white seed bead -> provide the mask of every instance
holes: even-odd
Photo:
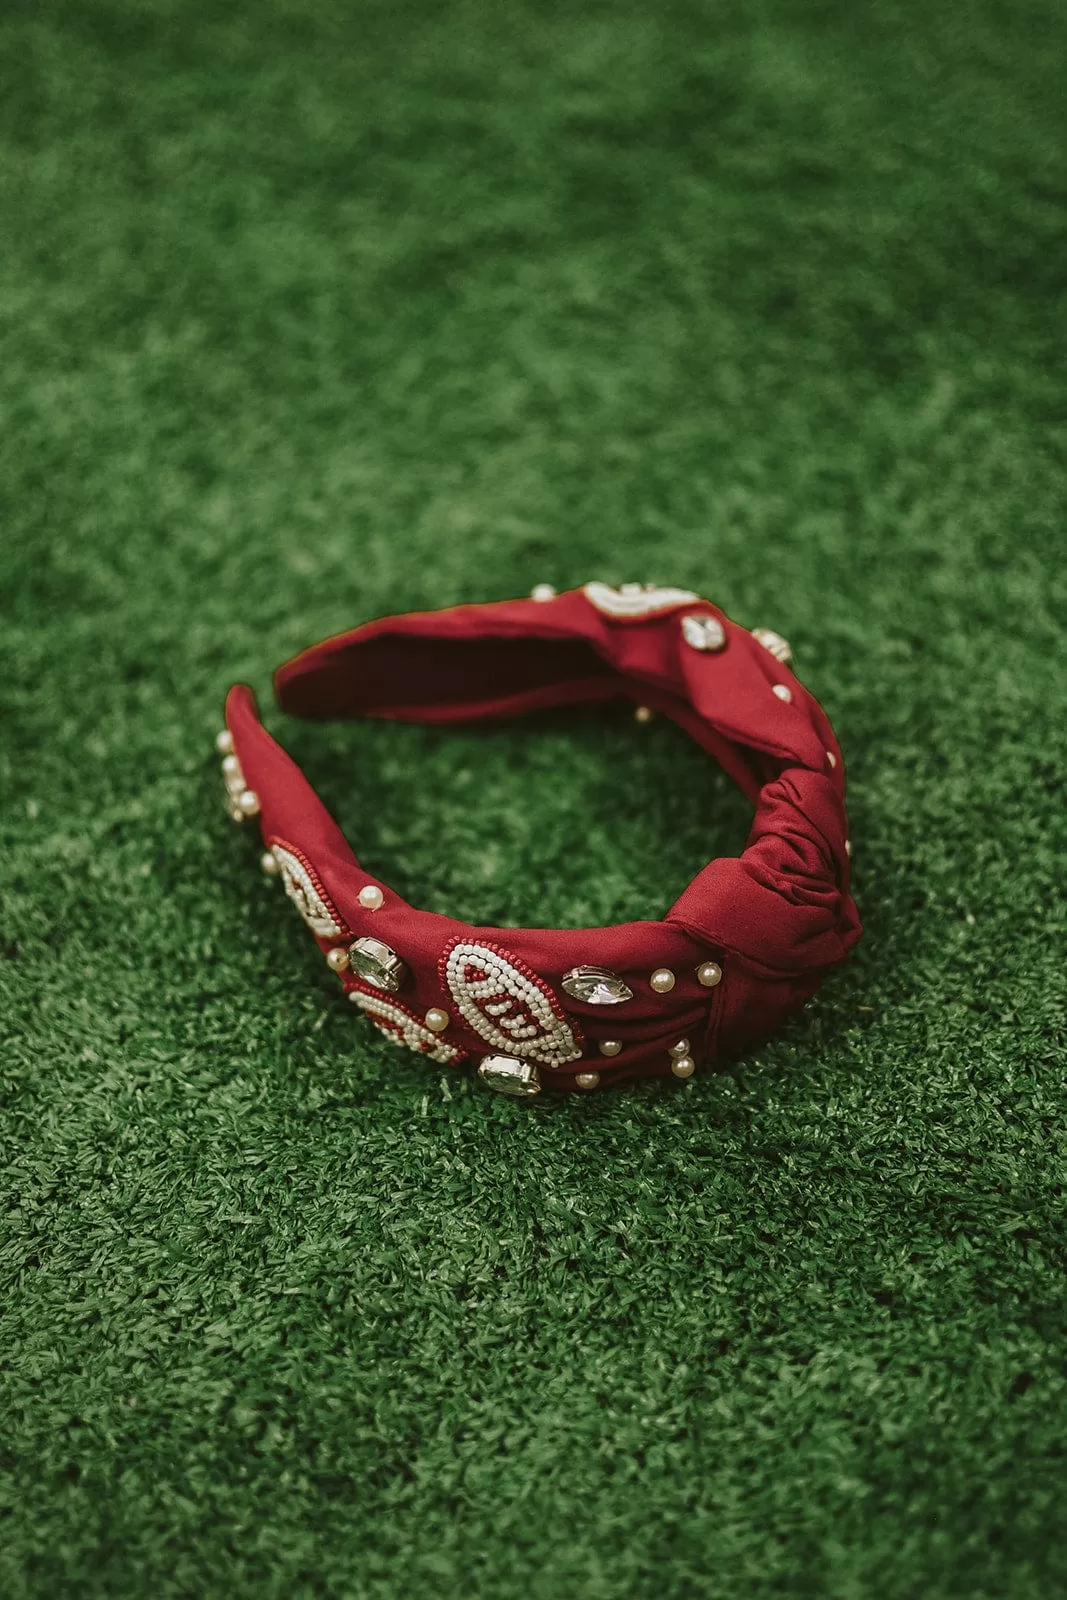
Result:
[[[378,886],[368,884],[361,889],[358,896],[359,902],[362,907],[369,910],[375,910],[381,907],[384,901],[384,894]]]
[[[618,1055],[622,1049],[622,1045],[621,1041],[610,1039],[599,1040],[598,1048],[600,1053],[606,1057],[613,1057]]]
[[[227,729],[223,729],[217,734],[215,742],[216,750],[221,754],[225,755],[232,752],[234,744],[232,733]]]
[[[225,777],[229,777],[238,774],[241,770],[239,761],[237,756],[231,753],[226,755],[221,764],[221,768]]]
[[[245,789],[238,798],[238,805],[243,815],[250,817],[258,814],[260,807],[258,795],[253,791]]]
[[[695,1071],[695,1062],[692,1057],[686,1055],[671,1061],[671,1072],[680,1079],[689,1079]]]
[[[451,1020],[448,1012],[442,1008],[436,1007],[430,1007],[425,1014],[424,1018],[425,1026],[435,1033],[440,1033],[447,1029]]]
[[[634,716],[636,722],[643,725],[648,723],[652,720],[653,714],[652,710],[648,706],[642,705],[638,705],[635,709]]]
[[[578,1073],[575,1078],[575,1083],[577,1087],[586,1090],[591,1090],[596,1088],[600,1081],[600,1074],[595,1071]]]
[[[333,947],[327,952],[326,961],[333,972],[340,973],[348,969],[349,959],[347,951],[341,947]]]
[[[786,703],[790,703],[793,697],[790,689],[785,684],[775,684],[773,687],[773,693],[781,700]]]
[[[619,593],[625,596],[634,597],[642,594],[645,586],[640,583],[633,582],[620,585],[619,589]]]
[[[695,973],[700,984],[706,987],[714,987],[722,980],[722,970],[718,963],[710,961],[701,964]]]
[[[650,976],[650,986],[658,993],[669,993],[675,986],[676,981],[675,974],[669,969],[664,967],[655,970]]]
[[[688,1055],[690,1048],[690,1043],[688,1039],[682,1038],[669,1048],[669,1052],[671,1056],[677,1059]]]
[[[271,876],[279,874],[280,868],[277,860],[272,851],[267,850],[261,857],[260,862],[261,868],[264,873]]]
[[[828,750],[826,753],[826,759],[831,769],[835,769],[837,765],[837,759],[834,753]]]
[[[531,599],[537,602],[545,602],[550,601],[556,597],[556,589],[551,585],[547,583],[540,583],[535,586],[531,592]]]

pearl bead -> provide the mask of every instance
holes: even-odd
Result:
[[[576,1086],[584,1090],[591,1090],[596,1088],[600,1081],[600,1073],[593,1071],[589,1072],[583,1072],[576,1075],[575,1080]]]
[[[361,889],[358,896],[359,902],[362,907],[369,910],[375,910],[381,907],[384,901],[384,894],[378,886],[368,884]]]
[[[850,840],[846,840],[844,847],[847,856],[851,859],[852,855],[852,846]]]
[[[635,709],[634,715],[636,723],[643,724],[647,724],[652,720],[653,714],[652,710],[648,706],[642,705],[638,705]]]
[[[272,851],[267,850],[261,857],[260,862],[261,868],[264,873],[271,876],[278,874],[280,870],[278,862]]]
[[[225,777],[229,777],[237,775],[241,770],[239,761],[237,756],[231,753],[226,755],[221,764],[221,768]]]
[[[223,729],[217,734],[215,742],[216,750],[221,754],[226,755],[233,751],[234,743],[232,733],[227,729]]]
[[[826,758],[831,769],[835,769],[837,765],[837,759],[835,755],[832,751],[826,751]]]
[[[600,1053],[606,1057],[613,1057],[618,1055],[622,1049],[622,1045],[621,1041],[610,1039],[599,1040],[598,1048]]]
[[[781,700],[786,703],[792,702],[792,692],[785,684],[775,684],[773,687],[773,693]]]
[[[451,1019],[448,1012],[442,1008],[430,1007],[425,1014],[424,1020],[426,1027],[436,1034],[447,1030]]]
[[[675,975],[671,970],[664,967],[657,969],[651,974],[650,981],[651,987],[658,993],[669,993],[675,986],[676,980]]]
[[[238,798],[238,805],[243,815],[249,817],[259,814],[260,806],[258,795],[253,791],[245,789]]]
[[[695,1071],[695,1062],[692,1057],[685,1055],[671,1061],[671,1072],[680,1079],[689,1079]]]
[[[682,1038],[669,1048],[669,1052],[671,1056],[677,1059],[687,1056],[690,1048],[690,1044],[688,1039]]]
[[[644,587],[641,583],[625,583],[619,586],[619,593],[628,597],[635,597],[643,593]]]
[[[326,961],[333,972],[340,973],[348,969],[349,963],[347,951],[341,947],[333,947],[327,952]]]
[[[535,586],[531,592],[531,599],[537,602],[546,602],[555,598],[556,594],[555,588],[551,585],[547,583],[540,583]]]
[[[708,960],[697,968],[696,975],[700,984],[706,987],[714,987],[722,980],[722,970],[718,963]]]

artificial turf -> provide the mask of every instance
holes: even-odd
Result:
[[[299,4],[294,0],[5,0],[0,18],[0,364],[3,1219],[0,1223],[0,1594],[22,1596],[728,1600],[749,1595],[1046,1600],[1067,1586],[1064,1181],[1064,382],[1064,7],[1032,0],[852,4],[784,0]],[[312,941],[222,810],[212,741],[228,684],[247,679],[268,706],[271,668],[306,643],[376,615],[592,579],[680,583],[789,636],[845,747],[863,943],[799,1021],[749,1058],[695,1080],[528,1107],[394,1049],[345,1006]],[[660,915],[704,861],[743,847],[748,808],[676,729],[593,710],[489,729],[272,724],[318,785],[368,866],[417,903],[480,922],[584,925]]]

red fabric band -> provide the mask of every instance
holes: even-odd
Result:
[[[717,759],[756,806],[749,842],[740,859],[715,859],[701,871],[660,921],[581,930],[479,928],[415,908],[367,874],[299,769],[260,725],[252,690],[238,684],[227,697],[226,717],[240,783],[257,798],[263,837],[287,870],[292,856],[326,914],[314,931],[326,952],[364,936],[388,945],[408,970],[396,994],[383,994],[350,969],[339,974],[378,1025],[439,1060],[502,1053],[494,1040],[512,1041],[511,1055],[536,1062],[543,1089],[573,1089],[579,1074],[598,1073],[603,1084],[672,1071],[671,1047],[684,1037],[697,1061],[745,1048],[772,1031],[814,992],[826,971],[843,961],[861,933],[849,886],[844,764],[829,722],[818,703],[769,649],[707,601],[676,591],[616,591],[591,584],[547,600],[518,600],[381,619],[319,644],[278,669],[274,684],[281,709],[305,717],[371,717],[438,722],[504,717],[551,706],[612,699],[637,701],[671,718]],[[571,968],[608,968],[633,994],[623,1004],[599,1005],[573,998],[561,985]],[[708,961],[721,965],[723,980],[710,988],[697,972]],[[424,1026],[430,1008],[449,1016],[439,1035]],[[622,1051],[610,1058],[598,1052],[601,1038],[621,1041]],[[668,993],[651,981],[662,968],[675,976]],[[368,909],[366,890],[381,890],[381,906]]]

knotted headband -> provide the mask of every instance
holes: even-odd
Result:
[[[365,870],[301,771],[260,724],[252,690],[239,684],[230,691],[219,746],[230,811],[236,820],[259,815],[265,846],[264,869],[278,875],[352,1001],[391,1038],[448,1066],[475,1057],[482,1081],[509,1094],[594,1088],[649,1075],[691,1076],[697,1064],[750,1047],[799,1009],[860,937],[860,923],[849,892],[850,858],[841,753],[824,711],[791,672],[789,646],[776,634],[735,625],[715,605],[684,589],[593,584],[558,595],[541,585],[530,598],[380,619],[312,647],[277,670],[274,690],[283,711],[310,718],[361,716],[440,723],[504,717],[559,705],[622,699],[671,718],[721,764],[756,807],[748,845],[739,859],[715,859],[702,869],[661,920],[575,930],[481,928],[416,908]]]

